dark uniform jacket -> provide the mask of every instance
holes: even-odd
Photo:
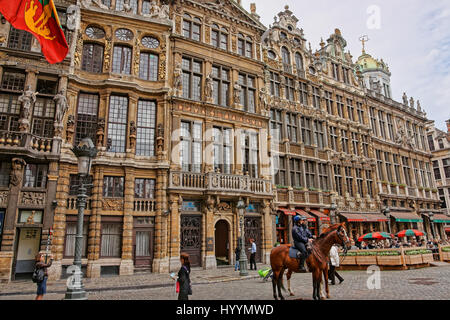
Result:
[[[292,230],[292,234],[294,242],[298,242],[302,243],[307,244],[309,239],[313,238],[312,234],[311,233],[307,227],[302,225],[302,226],[295,225]]]

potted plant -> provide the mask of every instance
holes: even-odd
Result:
[[[402,188],[406,188],[406,184],[399,184],[399,187]]]
[[[390,183],[387,181],[381,181],[381,184],[383,185],[387,185]]]
[[[376,258],[377,252],[375,251],[364,250],[357,252],[357,254],[356,261],[358,265],[376,265],[377,261],[377,256]]]
[[[275,187],[278,189],[288,189],[288,186],[278,185]]]
[[[422,264],[423,262],[422,255],[420,251],[421,250],[409,250],[405,251],[405,261],[407,265],[413,265]]]
[[[399,186],[398,185],[398,183],[394,182],[392,182],[389,184],[393,187]]]
[[[340,265],[356,265],[356,252],[351,252],[350,250],[345,256],[343,252],[340,252]]]
[[[421,191],[425,190],[424,189],[424,188],[425,187],[421,186],[417,188]]]
[[[437,193],[439,191],[437,189],[433,189],[431,190],[433,193]]]
[[[402,265],[402,259],[401,254],[399,251],[395,250],[391,250],[389,251],[384,251],[378,252],[377,257],[377,265],[387,265],[391,266],[394,265]]]
[[[450,261],[450,247],[442,247],[441,251],[442,255],[442,259],[445,261]]]

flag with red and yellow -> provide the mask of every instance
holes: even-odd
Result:
[[[9,23],[17,29],[25,30],[31,33],[38,39],[41,46],[41,50],[48,62],[52,64],[63,61],[68,52],[68,45],[63,32],[53,0],[0,0],[0,11]]]

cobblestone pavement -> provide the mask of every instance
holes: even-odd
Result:
[[[365,271],[339,271],[346,280],[341,284],[330,286],[331,300],[388,300],[392,299],[401,300],[450,300],[450,263],[436,267],[403,271],[380,271],[381,289],[368,290],[367,281],[370,275]],[[271,282],[263,282],[253,270],[245,280],[238,280],[240,275],[231,268],[225,268],[214,271],[193,270],[192,274],[193,286],[193,293],[192,300],[273,300]],[[86,279],[86,285],[90,300],[170,300],[176,299],[173,283],[167,276],[150,274],[146,275],[92,279]],[[35,285],[29,281],[28,283],[13,283],[0,287],[0,300],[33,299]],[[291,285],[295,293],[295,297],[288,297],[288,293],[284,294],[287,299],[297,299],[310,300],[312,296],[312,282],[310,274],[297,274],[292,276]],[[61,300],[64,296],[64,281],[49,284],[45,300]],[[26,294],[13,294],[18,292],[26,292]]]

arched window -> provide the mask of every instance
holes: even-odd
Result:
[[[211,37],[211,43],[214,47],[224,49],[222,50],[227,50],[228,48],[228,30],[225,28],[220,28],[217,24],[213,24],[211,28],[212,28]]]
[[[297,69],[298,76],[304,78],[305,76],[304,66],[303,62],[303,58],[301,54],[300,53],[296,53],[295,56],[295,61]]]
[[[115,47],[114,45],[113,56],[112,72],[114,73],[127,74],[131,74],[132,49],[130,47],[121,45],[117,45]]]
[[[189,15],[188,14],[184,14],[183,19],[183,36],[197,41],[200,41],[201,35],[201,21],[198,17],[193,18]]]
[[[290,57],[290,52],[286,49],[288,48],[282,47],[281,52],[282,56],[282,60],[284,69],[285,72],[292,73],[292,69]]]
[[[238,43],[238,54],[249,58],[253,58],[253,43],[251,38],[247,36],[246,38],[242,33],[239,34]]]
[[[103,64],[103,57],[104,49],[102,45],[94,43],[84,43],[83,46],[82,62],[81,69],[88,72],[97,73],[101,73]]]
[[[273,60],[276,59],[276,55],[274,51],[270,50],[268,52],[268,57]]]

